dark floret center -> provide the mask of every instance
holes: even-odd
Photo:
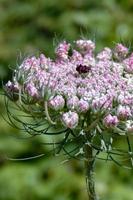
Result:
[[[80,73],[78,74],[87,73],[89,72],[91,68],[89,66],[83,65],[79,64],[81,65],[77,65],[76,70],[77,71]]]

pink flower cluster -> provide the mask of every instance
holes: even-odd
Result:
[[[13,82],[8,82],[6,85],[6,91],[16,92],[16,85],[18,86],[17,90],[21,90],[22,97],[22,104],[26,102],[23,99],[26,96],[36,100],[39,105],[43,107],[45,101],[47,104],[47,116],[51,114],[49,112],[57,112],[60,116],[60,121],[65,126],[71,128],[77,128],[81,120],[87,116],[87,112],[92,116],[96,116],[97,113],[104,111],[105,115],[103,115],[103,124],[106,127],[119,126],[120,123],[124,121],[132,120],[133,106],[133,54],[129,54],[128,48],[118,43],[113,50],[107,47],[97,53],[96,53],[94,41],[88,40],[78,40],[74,41],[73,45],[64,41],[56,47],[55,52],[56,58],[53,60],[42,54],[38,57],[33,56],[25,59],[19,67],[15,71]]]

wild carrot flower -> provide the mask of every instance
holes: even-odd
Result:
[[[47,123],[48,127],[44,130],[35,128],[35,124],[31,129],[31,124],[22,123],[27,132],[40,134],[43,133],[50,134],[48,131],[50,126],[62,129],[57,133],[59,134],[64,132],[65,138],[65,142],[72,142],[66,137],[70,136],[75,138],[72,140],[80,140],[81,144],[79,146],[84,148],[85,144],[88,144],[96,150],[101,151],[104,149],[110,148],[109,144],[104,137],[104,133],[107,132],[110,136],[110,141],[117,134],[121,134],[126,136],[127,131],[131,133],[133,121],[133,53],[129,53],[128,48],[121,44],[117,43],[114,49],[106,47],[97,53],[96,52],[96,46],[94,42],[90,40],[84,40],[80,39],[71,44],[64,41],[60,43],[55,49],[55,59],[48,58],[43,54],[37,57],[34,56],[26,58],[14,72],[13,80],[8,82],[5,86],[5,90],[7,95],[23,112],[30,113],[33,118],[41,121],[38,126],[42,127],[42,121]],[[93,144],[94,140],[99,143]],[[17,119],[15,115],[14,119]],[[103,140],[105,144],[103,146]],[[93,138],[97,137],[96,140]]]
[[[51,59],[42,54],[37,57],[34,56],[26,58],[14,72],[13,80],[8,82],[5,86],[5,94],[19,110],[30,117],[30,122],[27,120],[22,120],[14,114],[7,108],[8,118],[12,124],[16,126],[14,120],[21,124],[22,130],[25,130],[32,135],[36,135],[45,134],[50,136],[63,134],[63,140],[60,136],[58,142],[54,142],[55,150],[59,154],[62,150],[69,156],[77,158],[84,159],[85,163],[89,199],[97,199],[94,186],[93,170],[96,157],[99,159],[113,161],[120,166],[123,166],[122,159],[118,160],[118,157],[124,156],[124,161],[132,161],[124,163],[124,167],[133,167],[133,155],[130,138],[133,132],[133,53],[129,53],[128,48],[118,43],[113,50],[107,47],[103,48],[100,52],[96,53],[94,41],[88,40],[78,40],[71,44],[64,41],[57,46],[55,50],[55,59]],[[125,141],[128,149],[124,150],[116,146],[114,140],[119,134]],[[107,158],[98,156],[100,152],[108,154]],[[53,144],[52,142],[47,144]],[[8,103],[6,102],[7,107]]]
[[[117,125],[120,123],[122,118],[128,119],[129,115],[131,118],[130,109],[133,104],[133,86],[129,83],[133,82],[133,77],[130,75],[133,70],[133,55],[128,55],[128,48],[121,44],[117,44],[114,51],[107,47],[96,54],[94,53],[95,49],[95,43],[90,40],[78,40],[73,43],[77,46],[72,49],[71,55],[68,54],[71,47],[71,44],[64,41],[58,45],[55,51],[56,57],[54,61],[42,54],[38,57],[33,56],[25,59],[15,72],[13,82],[8,82],[6,85],[6,90],[10,93],[17,93],[21,88],[21,93],[24,97],[26,93],[30,97],[38,99],[38,102],[41,106],[43,101],[48,101],[48,107],[52,108],[56,111],[64,108],[64,113],[71,111],[75,112],[79,115],[88,111],[90,111],[94,117],[96,113],[103,110],[109,113],[108,119],[106,116],[106,125],[110,123]],[[115,121],[115,118],[110,116],[114,115],[114,111],[116,112],[119,119],[119,123]],[[123,58],[123,60],[114,60],[113,57],[114,52],[117,57]],[[108,121],[110,117],[113,121]],[[62,116],[62,113],[58,114]],[[81,120],[79,116],[79,122]]]

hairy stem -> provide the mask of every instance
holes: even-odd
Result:
[[[86,178],[86,182],[88,195],[88,199],[91,200],[98,200],[98,198],[96,194],[95,187],[94,174],[94,170],[95,158],[93,156],[93,150],[91,146],[88,145],[90,144],[85,144],[85,162]]]

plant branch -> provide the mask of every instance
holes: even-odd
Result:
[[[85,167],[86,177],[86,181],[88,196],[89,200],[98,200],[98,198],[96,194],[95,187],[94,173],[95,157],[93,155],[93,150],[91,146],[87,144],[86,143],[84,148],[85,152]]]

